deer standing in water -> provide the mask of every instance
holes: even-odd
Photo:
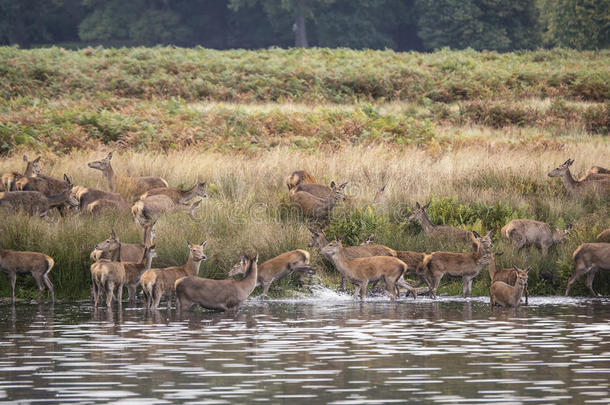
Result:
[[[528,273],[529,269],[522,270],[515,266],[512,270],[514,274],[513,279],[514,279],[513,283],[509,284],[503,281],[494,281],[490,287],[490,302],[491,306],[498,305],[504,307],[518,307],[520,303],[523,292],[527,287]]]
[[[502,255],[502,252],[493,252],[491,260],[488,267],[491,284],[496,281],[501,281],[509,285],[514,285],[517,277],[517,272],[514,271],[514,268],[498,268],[495,258]],[[525,296],[525,305],[528,305],[528,294],[527,285],[526,285],[523,292]],[[527,271],[531,270],[531,267],[529,267],[525,270]]]
[[[418,271],[424,276],[430,287],[431,298],[436,298],[436,292],[442,278],[446,274],[462,277],[463,283],[463,293],[464,297],[471,295],[472,281],[480,272],[484,266],[490,262],[493,256],[489,251],[493,246],[491,239],[491,231],[483,237],[474,231],[472,241],[477,246],[477,250],[473,253],[435,252],[425,256],[422,266]]]
[[[90,268],[92,280],[92,285],[94,301],[94,308],[97,308],[102,293],[106,293],[106,307],[111,310],[111,306],[115,288],[117,288],[117,297],[119,308],[122,306],[122,293],[125,282],[125,269],[121,260],[121,244],[119,238],[112,232],[111,238],[107,239],[96,246],[96,250],[109,252],[111,259],[101,259],[93,263]]]
[[[610,194],[610,178],[588,181],[578,181],[573,178],[569,168],[575,160],[569,159],[558,167],[548,173],[548,177],[561,177],[564,187],[572,196],[579,197],[583,195],[591,193],[599,195],[606,195]]]
[[[512,242],[515,248],[519,250],[526,246],[533,245],[537,246],[545,256],[548,252],[548,249],[554,244],[562,242],[572,228],[570,224],[564,231],[556,227],[553,231],[546,223],[529,219],[517,219],[509,222],[501,229],[502,236]]]
[[[40,302],[42,293],[46,287],[49,291],[51,302],[54,302],[54,288],[48,276],[54,265],[54,261],[50,256],[37,252],[19,251],[4,249],[0,244],[0,269],[9,276],[11,287],[11,293],[12,303],[15,304],[15,292],[16,278],[17,274],[23,274],[30,273],[34,278],[38,287],[38,291],[37,301]]]
[[[266,261],[258,267],[258,271],[256,285],[263,285],[263,290],[262,297],[266,297],[270,286],[274,282],[286,277],[294,272],[300,273],[302,277],[306,275],[310,275],[310,280],[315,271],[310,265],[310,253],[304,250],[295,250],[286,252]],[[240,274],[244,274],[246,269],[243,265],[243,257],[242,260],[238,263],[229,271],[228,276],[233,277]]]
[[[257,284],[258,268],[257,263],[258,259],[258,255],[254,258],[250,258],[243,256],[240,264],[241,268],[240,273],[245,273],[245,276],[240,280],[216,280],[192,276],[177,279],[174,286],[176,293],[178,312],[183,309],[190,310],[197,304],[207,309],[221,311],[238,310],[246,299],[250,296]]]
[[[593,289],[593,284],[595,273],[599,270],[610,270],[610,243],[583,243],[574,251],[573,256],[575,267],[572,275],[567,284],[565,295],[568,296],[572,285],[581,275],[586,275],[586,279],[585,284],[593,296],[599,296]]]
[[[346,257],[345,250],[340,241],[333,241],[321,249],[321,252],[329,257],[339,272],[355,285],[355,295],[364,300],[366,296],[366,289],[369,282],[380,280],[385,281],[386,289],[390,295],[392,300],[395,300],[398,290],[397,284],[401,279],[406,270],[407,266],[404,262],[394,257],[386,256],[379,256],[360,258],[351,260]]]
[[[111,164],[113,154],[111,151],[103,160],[88,162],[88,167],[95,169],[100,170],[106,179],[110,189],[114,194],[120,189],[122,189],[134,196],[138,196],[151,189],[159,187],[168,187],[167,181],[157,176],[133,177],[126,177],[115,175],[114,171]]]
[[[189,255],[186,264],[181,266],[175,266],[164,268],[151,268],[143,273],[140,278],[140,283],[147,301],[147,308],[151,310],[156,310],[163,295],[167,295],[168,308],[170,308],[175,290],[174,284],[179,278],[198,275],[200,265],[206,258],[203,249],[207,242],[206,240],[200,244],[193,244],[187,241],[189,249]]]
[[[20,178],[25,177],[34,177],[40,174],[41,170],[39,163],[41,158],[40,156],[30,162],[26,154],[23,157],[24,162],[26,162],[26,168],[23,174],[16,172],[9,172],[2,175],[1,181],[5,191],[17,191],[16,183]]]

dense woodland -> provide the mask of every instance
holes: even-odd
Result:
[[[606,0],[130,0],[0,0],[0,45],[18,45],[24,48],[54,44],[70,47],[81,47],[93,45],[114,46],[162,45],[197,46],[219,49],[241,48],[250,49],[274,46],[285,47],[338,47],[428,51],[443,48],[507,51],[557,46],[584,49],[608,48],[610,41],[610,3]]]

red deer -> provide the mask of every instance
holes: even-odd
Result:
[[[596,241],[599,242],[603,242],[610,243],[610,229],[606,229],[598,234],[596,238]]]
[[[165,212],[177,210],[186,211],[192,217],[194,217],[194,210],[201,204],[201,200],[199,200],[190,205],[182,203],[175,203],[169,196],[162,194],[157,194],[138,201],[132,206],[131,211],[132,215],[136,222],[138,224],[143,228],[157,221]]]
[[[144,254],[140,261],[136,262],[123,262],[125,273],[125,283],[127,286],[130,303],[135,303],[137,285],[139,284],[141,275],[146,271],[151,268],[152,259],[157,256],[154,245],[150,246],[146,246],[144,250]]]
[[[398,290],[398,283],[407,269],[407,265],[397,258],[388,256],[379,256],[360,258],[351,260],[346,257],[345,250],[340,241],[333,241],[320,250],[329,257],[339,272],[355,285],[355,297],[359,295],[363,301],[366,296],[366,289],[369,282],[380,280],[384,281],[392,300],[395,300]]]
[[[150,246],[154,243],[155,235],[154,226],[149,226],[144,229],[142,243],[126,243],[120,242],[121,256],[121,260],[128,262],[139,262],[144,255],[146,246]],[[90,257],[94,262],[100,259],[111,259],[112,255],[111,251],[98,249],[98,246],[111,246],[114,239],[116,239],[116,235],[114,231],[111,231],[110,237],[98,244],[95,249],[91,252]]]
[[[47,215],[48,211],[54,208],[60,208],[66,206],[78,207],[78,202],[74,197],[71,192],[73,186],[69,176],[65,175],[66,183],[66,189],[57,194],[45,196],[43,193],[36,191],[22,191],[6,192],[0,193],[0,208],[5,208],[11,211],[17,211],[22,210],[31,215],[39,215],[43,217]]]
[[[300,206],[304,214],[318,222],[321,222],[327,220],[330,213],[339,201],[345,201],[344,189],[347,183],[344,183],[337,187],[334,182],[331,182],[331,194],[325,198],[321,198],[304,191],[299,191],[299,186],[290,191],[290,200]]]
[[[4,249],[0,245],[0,269],[8,275],[10,281],[12,302],[15,303],[15,287],[17,274],[23,274],[30,273],[34,278],[39,289],[37,300],[40,303],[42,293],[46,287],[49,291],[51,302],[54,302],[54,290],[53,285],[49,279],[48,275],[54,265],[54,260],[47,255],[41,253],[24,251],[17,251]]]
[[[93,263],[90,268],[92,280],[92,285],[94,301],[94,308],[97,308],[102,293],[106,293],[106,307],[111,310],[111,306],[115,288],[117,289],[117,298],[119,307],[122,307],[122,292],[125,281],[125,269],[121,261],[121,244],[119,239],[113,232],[110,238],[96,246],[96,250],[107,251],[111,253],[111,259],[101,259]]]
[[[145,199],[150,196],[155,195],[165,195],[173,200],[175,204],[183,204],[197,197],[206,198],[207,196],[205,190],[206,186],[206,182],[201,182],[197,181],[194,186],[187,190],[181,190],[177,188],[171,187],[160,187],[149,190],[140,196],[141,200]]]
[[[206,260],[206,256],[202,250],[208,241],[204,241],[200,245],[187,242],[189,249],[189,255],[186,264],[181,266],[175,266],[164,268],[152,268],[144,272],[141,276],[140,283],[147,301],[147,309],[156,310],[163,295],[167,294],[168,308],[171,308],[172,298],[175,291],[174,288],[175,281],[182,277],[195,276],[198,274],[200,265],[202,261]]]
[[[573,252],[573,258],[575,265],[574,271],[568,282],[565,294],[568,297],[569,291],[576,279],[585,274],[586,278],[585,284],[593,296],[599,296],[593,289],[593,282],[596,271],[600,270],[610,270],[610,243],[583,243]]]
[[[548,252],[548,249],[554,244],[560,243],[570,231],[571,226],[568,226],[564,231],[556,227],[553,231],[546,223],[529,219],[517,219],[511,221],[501,229],[502,236],[512,242],[515,248],[519,250],[526,246],[533,245],[537,246],[545,256]]]
[[[490,287],[490,302],[491,306],[498,305],[504,307],[518,307],[520,303],[522,294],[527,287],[528,273],[529,269],[522,270],[516,267],[515,266],[512,270],[515,275],[513,278],[515,280],[511,285],[503,281],[494,281]]]
[[[24,154],[23,159],[26,163],[26,168],[23,174],[16,172],[10,172],[3,174],[1,181],[4,189],[4,191],[17,191],[16,183],[20,178],[25,177],[34,177],[40,174],[41,170],[39,163],[41,158],[40,156],[33,160],[34,161],[29,161],[28,156]]]
[[[509,285],[514,285],[518,274],[514,271],[514,268],[497,268],[495,257],[500,256],[504,253],[501,252],[494,252],[491,260],[488,267],[491,284],[496,281],[501,281]],[[528,290],[526,285],[524,289],[525,301],[525,305],[528,305]],[[527,272],[532,268],[528,267]]]
[[[126,206],[132,207],[120,194],[82,186],[74,186],[73,193],[79,204],[80,212],[96,213],[112,206],[113,203],[108,202],[110,201],[116,201],[116,207],[122,207],[118,209],[121,209]],[[100,201],[100,203],[94,204],[96,201]],[[93,204],[92,208],[88,207]]]
[[[565,188],[573,196],[580,196],[584,194],[593,193],[600,195],[605,195],[610,194],[610,178],[591,181],[578,181],[573,178],[569,168],[575,160],[569,159],[567,161],[555,169],[548,173],[548,177],[561,177]]]
[[[297,186],[301,184],[317,184],[316,180],[311,174],[306,171],[302,170],[298,170],[293,172],[286,180],[286,184],[289,190],[290,190]]]
[[[274,282],[286,277],[294,272],[301,273],[302,278],[307,274],[311,276],[315,271],[309,264],[310,256],[309,252],[302,250],[295,250],[286,252],[266,261],[259,266],[258,271],[256,286],[263,285],[263,290],[262,297],[266,297],[270,286]],[[240,261],[229,271],[228,276],[233,277],[240,274],[244,274],[246,270]]]
[[[104,159],[87,163],[89,167],[94,169],[101,170],[108,183],[110,190],[115,193],[119,190],[124,190],[132,196],[138,196],[151,189],[159,187],[168,187],[167,181],[157,176],[135,177],[126,177],[115,175],[114,171],[111,164],[113,154],[111,151]]]
[[[258,255],[255,259],[242,257],[241,264],[245,277],[240,280],[215,280],[193,276],[185,277],[176,280],[174,287],[176,292],[177,302],[177,310],[181,311],[182,309],[191,310],[195,305],[199,305],[206,309],[219,311],[238,310],[246,299],[248,298],[256,286],[258,271],[257,265]]]
[[[489,251],[493,246],[491,239],[491,230],[484,238],[477,234],[479,233],[473,232],[473,243],[477,245],[477,250],[473,253],[435,252],[425,256],[421,270],[430,287],[431,298],[436,298],[436,292],[442,278],[445,274],[462,277],[463,283],[463,294],[465,297],[471,295],[472,281],[480,272],[483,267],[489,263],[493,256]]]
[[[610,170],[599,166],[592,166],[580,179],[579,181],[596,180],[602,180],[608,178],[609,175],[610,177]]]
[[[426,210],[429,206],[430,202],[423,206],[416,202],[415,210],[412,215],[408,219],[409,222],[417,222],[421,225],[426,236],[430,238],[444,238],[463,243],[472,243],[472,232],[450,226],[433,224],[426,214]],[[477,248],[474,244],[473,248]]]

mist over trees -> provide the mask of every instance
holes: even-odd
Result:
[[[115,46],[157,45],[198,46],[220,49],[236,48],[291,47],[338,47],[428,51],[444,47],[505,51],[557,46],[585,49],[609,48],[610,42],[610,2],[606,0],[128,0],[0,0],[0,44],[14,44],[24,47],[58,44],[70,47],[94,45]]]

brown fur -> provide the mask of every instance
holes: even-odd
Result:
[[[175,288],[177,300],[177,308],[180,312],[183,309],[190,310],[197,304],[207,309],[221,311],[234,310],[238,310],[243,303],[249,296],[256,286],[257,282],[258,268],[257,264],[258,256],[254,259],[242,259],[243,272],[246,276],[240,280],[216,280],[201,278],[194,276],[184,277],[176,280],[174,288]]]
[[[414,213],[407,219],[412,222],[419,222],[423,230],[427,237],[432,238],[442,238],[463,243],[472,243],[472,232],[451,226],[433,224],[428,217],[425,210],[429,207],[430,202],[423,206],[422,207],[417,201]],[[473,249],[477,247],[473,245]]]
[[[297,271],[303,274],[313,274],[314,270],[310,265],[310,253],[304,250],[294,250],[286,252],[264,262],[258,267],[257,286],[262,285],[263,289],[262,296],[266,298],[270,285],[274,282],[288,276],[293,272]],[[233,277],[239,274],[244,274],[245,269],[240,260],[229,272],[228,276]]]
[[[186,190],[181,190],[177,188],[171,187],[160,187],[149,190],[140,196],[141,200],[153,195],[165,195],[173,200],[174,204],[185,203],[189,201],[198,196],[202,198],[208,197],[205,191],[206,186],[206,182],[201,182],[197,181],[190,189]]]
[[[52,303],[54,300],[54,290],[53,285],[48,277],[49,273],[53,267],[55,261],[49,256],[41,253],[24,251],[4,250],[0,245],[0,269],[8,275],[11,286],[11,292],[12,302],[15,303],[15,287],[17,274],[23,274],[30,273],[34,278],[39,290],[37,299],[39,303],[45,286],[48,288]]]
[[[34,161],[29,161],[27,155],[24,155],[23,159],[26,163],[26,168],[23,174],[16,172],[9,172],[2,175],[1,182],[4,191],[17,191],[16,182],[23,177],[34,177],[40,174],[41,170],[40,167],[39,162],[41,158],[40,156],[33,160]]]
[[[501,281],[509,285],[514,285],[517,277],[517,272],[515,272],[514,268],[497,268],[497,264],[495,258],[502,255],[502,252],[494,252],[488,266],[490,279],[491,282],[497,281]],[[523,292],[525,296],[525,305],[528,305],[528,294],[527,285],[526,285]],[[529,271],[529,268],[526,270]]]
[[[187,242],[189,249],[189,254],[186,265],[180,266],[175,266],[164,268],[152,268],[144,272],[140,278],[140,282],[147,301],[147,309],[156,310],[163,295],[167,293],[168,299],[168,309],[171,305],[172,297],[175,291],[174,283],[180,278],[197,275],[202,261],[206,260],[206,255],[202,252],[206,242],[205,240],[201,245],[192,244]]]
[[[527,288],[528,273],[529,269],[523,270],[513,267],[512,271],[515,276],[511,277],[515,280],[510,284],[506,282],[497,280],[492,282],[490,289],[490,302],[491,306],[498,305],[504,307],[518,307],[520,303],[523,292]]]
[[[591,181],[578,181],[573,178],[569,168],[575,160],[569,159],[567,161],[555,169],[548,173],[548,177],[561,177],[565,188],[571,195],[579,197],[583,195],[592,193],[600,196],[610,195],[610,178]]]
[[[65,175],[68,187],[58,194],[47,196],[40,192],[36,191],[22,191],[6,192],[0,193],[0,208],[4,208],[14,212],[22,210],[26,212],[30,215],[46,215],[49,210],[67,205],[77,206],[78,203],[71,193],[72,185],[69,177]]]
[[[143,228],[146,226],[156,222],[165,212],[176,210],[188,211],[192,217],[194,209],[201,204],[201,200],[197,201],[190,205],[180,203],[176,204],[171,198],[163,194],[157,194],[138,201],[131,208],[132,215],[137,223]]]
[[[290,190],[297,186],[301,184],[313,184],[317,183],[315,178],[311,174],[304,170],[299,170],[293,172],[286,180],[286,184],[289,190]]]
[[[601,242],[610,243],[610,229],[606,229],[597,235],[596,240],[597,242]]]
[[[135,177],[126,177],[115,175],[114,171],[111,164],[112,152],[110,152],[104,159],[97,161],[89,162],[87,166],[101,171],[108,182],[110,190],[113,192],[117,192],[119,190],[125,190],[129,196],[139,196],[145,192],[154,188],[163,187],[168,187],[167,181],[157,176]]]
[[[155,247],[154,245],[145,247],[144,255],[142,257],[138,262],[123,262],[125,273],[125,283],[127,286],[129,296],[129,300],[131,303],[135,303],[137,285],[139,284],[141,275],[146,271],[151,268],[152,260],[156,256]]]
[[[347,183],[345,183],[337,187],[333,181],[331,187],[332,192],[327,198],[321,198],[307,192],[299,190],[299,186],[290,191],[290,197],[291,201],[300,206],[304,215],[309,217],[317,221],[323,221],[327,220],[328,216],[337,203],[346,199],[344,192],[344,189]]]
[[[431,297],[436,298],[436,292],[442,278],[446,274],[462,277],[463,283],[463,294],[465,297],[471,295],[472,281],[480,272],[482,268],[491,260],[493,254],[487,253],[493,246],[491,239],[491,230],[485,237],[481,237],[475,232],[473,232],[473,241],[477,246],[477,250],[473,253],[434,252],[424,257],[422,268],[418,271],[422,272],[430,287]]]
[[[553,231],[546,223],[529,219],[517,219],[511,221],[501,229],[501,236],[511,241],[516,249],[521,249],[526,246],[533,245],[537,246],[546,256],[548,249],[554,244],[560,243],[568,233],[571,227],[570,226],[565,230],[560,230],[556,227]]]
[[[91,203],[87,205],[86,212],[92,215],[99,215],[105,212],[116,212],[114,213],[124,212],[126,213],[131,211],[131,204],[123,200],[119,200],[99,199],[101,200],[96,200]]]
[[[58,194],[68,186],[68,184],[65,180],[61,180],[39,174],[35,177],[21,177],[16,183],[16,187],[18,191],[38,191],[46,195],[51,195]]]
[[[610,243],[583,243],[573,253],[574,266],[574,271],[568,282],[565,294],[567,296],[572,285],[579,277],[586,274],[586,279],[585,284],[593,296],[597,296],[593,288],[593,282],[596,271],[600,270],[610,270]]]
[[[117,201],[117,205],[123,206],[124,204],[130,205],[125,200],[120,194],[82,186],[75,186],[73,192],[74,195],[78,201],[81,212],[90,212],[88,206],[96,201],[101,200],[106,200]],[[110,203],[103,202],[105,203],[99,203],[103,205],[110,204]]]
[[[344,253],[347,259],[352,260],[357,258],[377,256],[386,256],[397,257],[397,252],[387,246],[369,243],[367,244],[363,244],[356,246],[344,246]],[[309,245],[310,248],[316,246],[321,250],[330,243],[323,231],[321,230],[311,228],[309,229],[312,234],[312,239]],[[342,273],[341,286],[341,290],[345,292],[346,286],[346,278]],[[330,260],[329,256],[326,257]]]
[[[361,299],[364,300],[368,283],[374,281],[383,280],[390,295],[392,300],[395,300],[398,289],[397,284],[402,277],[406,270],[407,266],[404,262],[394,257],[382,256],[359,258],[351,260],[346,257],[344,249],[340,241],[333,241],[322,249],[322,253],[330,258],[339,272],[343,274],[348,280],[354,284],[356,296],[360,295]]]

